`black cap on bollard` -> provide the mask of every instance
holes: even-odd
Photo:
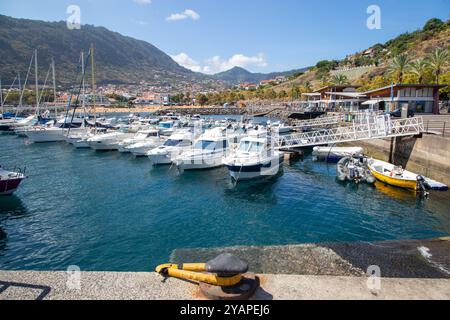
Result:
[[[230,287],[225,287],[215,286],[204,283],[200,283],[200,291],[208,298],[214,300],[246,300],[251,298],[259,287],[259,280],[255,274],[247,273],[249,268],[248,263],[231,254],[226,253],[220,255],[214,259],[206,263],[206,271],[217,275],[224,278],[231,277],[238,275],[242,275],[241,281],[237,285]]]

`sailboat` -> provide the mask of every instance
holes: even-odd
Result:
[[[40,126],[32,127],[27,130],[23,132],[27,137],[30,142],[35,143],[50,142],[54,142],[65,141],[67,135],[71,130],[72,133],[77,132],[84,130],[85,129],[80,128],[83,123],[84,119],[72,116],[71,118],[67,115],[71,105],[71,99],[70,97],[67,108],[66,116],[58,120],[54,120],[52,125],[47,122],[47,126]],[[40,104],[40,100],[38,84],[37,50],[36,49],[34,54],[35,62],[35,76],[36,98],[36,113],[39,117]],[[78,96],[74,107],[76,108],[78,101]]]

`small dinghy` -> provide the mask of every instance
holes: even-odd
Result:
[[[314,159],[318,161],[337,162],[343,158],[348,157],[353,157],[355,158],[363,156],[363,148],[359,147],[314,147],[312,155],[313,155]]]
[[[373,175],[379,180],[389,185],[416,191],[418,191],[420,188],[418,181],[418,175],[414,173],[408,171],[404,169],[400,166],[396,166],[392,164],[379,160],[373,159],[369,159],[368,164],[369,168]]]
[[[363,158],[359,158],[345,157],[338,162],[336,169],[337,176],[338,180],[343,182],[348,181],[357,183],[364,182],[369,184],[373,184],[376,182],[376,178],[372,175],[367,165],[367,159]]]

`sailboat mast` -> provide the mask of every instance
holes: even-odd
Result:
[[[55,71],[55,63],[53,58],[51,59],[52,73],[53,88],[54,100],[55,112],[55,116],[57,119],[57,106],[56,102],[57,98],[56,91]]]
[[[22,105],[22,96],[21,94],[19,101],[19,103],[16,109],[15,118],[16,120],[19,111],[19,107],[20,109]],[[22,91],[21,83],[20,72],[18,72],[18,76],[19,88],[19,92],[23,92]]]
[[[85,101],[86,97],[85,92],[85,70],[84,55],[84,51],[81,51],[82,69],[82,105],[84,116],[86,116],[86,112]]]
[[[39,115],[39,97],[38,80],[38,70],[37,49],[35,49],[35,82],[36,100],[36,105],[37,115]]]
[[[91,76],[92,84],[92,90],[93,104],[94,122],[94,126],[96,126],[97,115],[96,112],[96,93],[95,78],[94,59],[94,46],[95,45],[91,44],[91,68],[92,78]]]
[[[3,97],[3,93],[2,89],[1,78],[0,79],[0,100],[1,106],[2,116],[2,120],[4,117],[4,112]]]

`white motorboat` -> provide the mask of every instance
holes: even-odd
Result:
[[[237,150],[224,159],[223,163],[228,169],[231,177],[236,181],[247,180],[262,177],[272,176],[276,175],[279,171],[283,161],[283,153],[273,149],[267,136],[256,135],[252,135],[243,139],[242,139]]]
[[[172,120],[168,120],[170,121],[163,121],[159,123],[159,127],[160,133],[161,135],[168,136],[172,135],[175,131],[174,125],[175,127],[175,122]]]
[[[97,151],[113,151],[118,150],[119,143],[128,138],[130,138],[135,135],[133,133],[129,133],[124,130],[122,131],[118,131],[101,134],[96,135],[92,137],[87,140],[88,143],[91,148]]]
[[[132,153],[134,156],[139,157],[144,157],[148,155],[148,152],[156,148],[161,146],[167,140],[163,137],[157,136],[153,137],[149,137],[143,141],[139,142],[126,147],[127,151]]]
[[[148,138],[157,137],[159,136],[159,130],[153,129],[147,129],[149,130],[144,130],[138,131],[136,135],[131,138],[128,138],[119,143],[118,147],[118,151],[124,153],[128,153],[132,151],[126,147],[128,147],[135,144],[143,142]]]
[[[290,126],[284,123],[278,122],[280,121],[276,122],[272,123],[273,122],[268,121],[268,126],[270,129],[272,131],[277,134],[281,134],[279,135],[290,133],[295,128],[292,126]]]
[[[22,181],[26,178],[24,174],[22,173],[8,171],[4,169],[0,166],[0,196],[5,195],[10,195],[16,191]]]
[[[95,136],[93,130],[89,129],[86,128],[84,131],[80,131],[76,133],[70,134],[70,135],[66,137],[66,142],[72,144],[75,148],[79,149],[84,148],[89,148],[90,146],[87,140]]]
[[[194,144],[191,150],[182,153],[173,161],[180,170],[195,170],[215,168],[223,166],[223,159],[228,151],[229,145],[228,139],[223,133],[223,128],[215,128],[206,131]]]
[[[147,155],[148,157],[154,165],[171,164],[173,159],[182,153],[191,149],[192,143],[194,138],[191,132],[186,131],[182,132],[176,133],[169,137],[169,139],[161,146],[149,151]]]
[[[35,143],[52,142],[56,142],[65,141],[67,134],[79,132],[85,130],[82,128],[73,128],[69,130],[64,128],[54,127],[44,127],[38,126],[36,127],[32,127],[22,133],[26,135],[26,136],[30,142]]]

